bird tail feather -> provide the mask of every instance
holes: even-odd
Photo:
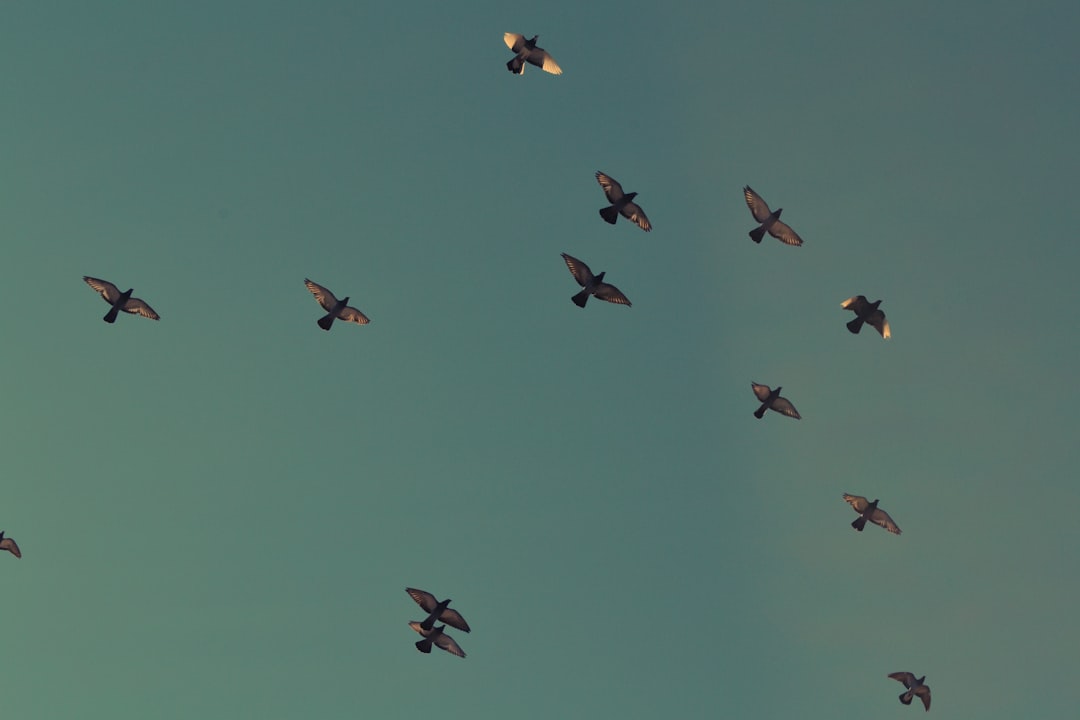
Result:
[[[427,639],[426,639],[415,642],[417,649],[421,652],[427,654],[431,653],[432,641]]]
[[[615,224],[619,214],[614,206],[609,206],[598,211],[600,215],[608,224]]]
[[[851,523],[852,527],[858,531],[862,532],[865,526],[867,519],[861,516],[855,520]]]
[[[899,696],[900,702],[905,705],[911,705],[913,698],[913,694],[911,691],[907,691]]]
[[[767,408],[764,404],[753,413],[756,418],[762,419]]]
[[[858,334],[859,333],[864,322],[865,321],[857,317],[856,319],[849,321],[846,325],[850,332],[854,334]]]
[[[765,228],[761,226],[749,232],[750,238],[756,243],[761,243],[765,233]]]
[[[507,68],[511,73],[519,75],[523,74],[523,67],[524,63],[520,57],[516,56],[507,62]]]
[[[333,314],[328,314],[319,319],[317,323],[323,330],[329,331],[331,327],[334,320]]]
[[[119,307],[112,307],[108,312],[103,318],[104,321],[108,323],[114,323],[118,315]]]
[[[588,299],[590,294],[587,290],[583,290],[572,297],[572,301],[579,307],[584,308]]]

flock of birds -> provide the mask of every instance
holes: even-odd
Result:
[[[405,590],[427,615],[423,621],[409,621],[409,626],[423,637],[414,644],[420,652],[430,653],[433,645],[463,659],[466,655],[462,648],[444,629],[449,626],[467,633],[472,629],[457,610],[449,608],[450,599],[440,600],[429,592],[410,587]],[[747,234],[757,244],[767,234],[790,246],[802,246],[803,239],[781,219],[782,208],[772,211],[764,199],[748,185],[743,190],[745,201],[757,226]],[[635,201],[637,192],[625,192],[620,183],[605,173],[597,171],[595,177],[610,204],[598,211],[603,220],[614,225],[620,215],[647,232],[651,231],[652,225],[642,208]],[[583,261],[562,252],[562,257],[574,279],[582,289],[570,299],[582,309],[590,296],[612,303],[631,306],[630,300],[615,286],[604,281],[605,272],[594,273]],[[113,324],[121,311],[154,320],[161,318],[146,301],[133,296],[133,288],[122,292],[112,282],[86,275],[82,278],[110,307],[103,320]],[[527,63],[557,76],[563,71],[548,52],[536,45],[538,35],[528,39],[517,33],[504,33],[504,41],[515,55],[506,65],[511,74],[522,75]],[[326,313],[316,321],[320,328],[329,332],[335,320],[363,325],[371,322],[366,315],[348,304],[350,297],[339,299],[328,289],[306,278],[305,285]],[[869,324],[885,339],[892,337],[889,323],[880,308],[881,300],[871,302],[862,294],[842,301],[841,307],[854,313],[856,317],[846,324],[851,333],[858,334],[864,324]],[[860,533],[869,521],[899,536],[901,530],[887,512],[877,506],[879,501],[845,493],[841,496],[859,516],[851,524]],[[791,401],[780,395],[781,388],[751,382],[753,393],[761,404],[753,414],[759,420],[770,410],[795,419],[802,419]],[[887,676],[904,684],[905,690],[899,697],[901,703],[909,706],[917,696],[928,712],[932,696],[923,676],[918,678],[911,672],[894,672]],[[15,541],[0,530],[0,549],[20,558],[22,554]]]

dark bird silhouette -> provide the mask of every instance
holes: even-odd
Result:
[[[612,178],[601,172],[597,171],[595,175],[611,205],[598,211],[601,217],[610,224],[615,224],[619,213],[636,224],[647,233],[651,230],[651,225],[642,208],[633,202],[637,192],[624,193],[620,184]]]
[[[370,319],[357,309],[348,305],[349,296],[339,301],[331,291],[306,278],[305,285],[323,308],[329,312],[316,322],[322,329],[329,331],[335,319],[362,325],[370,323]]]
[[[574,278],[584,289],[571,298],[574,303],[583,309],[590,295],[612,303],[631,306],[631,302],[618,288],[613,285],[603,282],[605,271],[595,276],[585,263],[563,252],[562,256]]]
[[[766,232],[786,244],[794,246],[801,246],[804,240],[789,226],[779,219],[783,210],[782,208],[772,211],[764,200],[750,186],[744,186],[744,195],[746,203],[755,219],[761,225],[748,233],[752,240],[756,243],[760,243]]]
[[[877,507],[879,499],[869,502],[865,497],[846,494],[841,495],[860,516],[850,524],[858,531],[863,531],[867,520],[886,529],[890,532],[897,535],[901,534],[901,530],[892,519],[887,512]]]
[[[921,699],[926,712],[930,709],[931,697],[930,688],[924,682],[926,676],[916,678],[914,674],[909,672],[894,672],[887,676],[902,683],[908,689],[899,696],[900,702],[906,705],[912,704],[913,696],[917,696]]]
[[[459,644],[450,636],[444,633],[445,625],[440,625],[426,630],[420,621],[410,621],[409,626],[425,638],[415,643],[418,650],[423,653],[430,653],[432,644],[450,653],[462,658],[466,656]]]
[[[4,537],[4,532],[0,530],[0,551],[8,551],[17,558],[21,558],[21,552],[16,542],[12,538]]]
[[[796,419],[801,419],[801,416],[789,400],[780,396],[781,386],[772,391],[768,386],[752,382],[753,393],[763,404],[753,413],[756,418],[761,419],[768,409]]]
[[[884,339],[889,339],[891,335],[890,327],[885,315],[879,308],[882,301],[878,300],[870,303],[865,296],[860,295],[849,298],[841,303],[842,308],[850,310],[856,314],[856,318],[845,324],[851,333],[858,334],[864,322],[869,324],[877,330]]]
[[[519,75],[523,74],[525,62],[541,68],[546,72],[556,75],[561,75],[562,71],[560,67],[550,55],[542,48],[536,46],[538,35],[534,35],[531,39],[526,39],[523,35],[508,32],[504,34],[504,43],[515,53],[515,57],[507,63],[507,68],[511,73]]]
[[[470,627],[458,611],[448,608],[451,599],[440,601],[432,594],[422,590],[407,587],[405,590],[410,596],[425,612],[429,613],[428,617],[420,624],[426,630],[432,629],[436,621],[441,621],[446,624],[465,632],[470,632]]]
[[[154,320],[159,320],[160,316],[143,300],[131,297],[133,289],[122,292],[111,282],[88,276],[83,276],[84,281],[102,296],[106,303],[113,306],[103,318],[106,323],[114,323],[120,311],[139,315]]]

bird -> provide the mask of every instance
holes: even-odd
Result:
[[[404,589],[410,596],[425,612],[429,613],[428,617],[420,624],[426,630],[432,629],[436,621],[441,621],[446,624],[465,632],[470,632],[471,630],[468,624],[458,611],[448,608],[451,600],[438,601],[434,595],[422,590],[408,587]]]
[[[135,314],[154,320],[159,320],[160,316],[143,300],[131,297],[133,289],[129,289],[123,293],[111,282],[88,276],[83,276],[83,280],[91,287],[101,295],[105,302],[113,306],[103,318],[106,323],[114,323],[120,310],[128,313]]]
[[[432,644],[452,654],[462,658],[466,657],[465,653],[457,642],[450,636],[444,633],[445,625],[440,625],[426,630],[420,621],[410,621],[409,626],[425,638],[415,643],[418,650],[423,653],[430,653]]]
[[[801,416],[789,400],[780,396],[781,386],[772,391],[768,386],[752,382],[753,393],[763,403],[754,413],[755,418],[762,419],[768,409],[796,419],[801,419]]]
[[[534,35],[531,39],[527,39],[521,34],[506,32],[504,36],[504,43],[517,55],[507,63],[507,67],[510,72],[517,75],[522,75],[524,70],[524,63],[527,62],[542,69],[550,74],[561,75],[563,71],[553,58],[542,48],[536,46],[538,35]]]
[[[21,558],[21,552],[16,542],[12,538],[4,537],[4,532],[0,530],[0,551],[8,551],[17,558]]]
[[[869,324],[877,330],[885,340],[891,338],[891,330],[885,314],[878,308],[882,301],[878,300],[870,303],[865,296],[859,295],[849,298],[841,303],[842,308],[850,310],[856,314],[856,318],[845,324],[851,333],[858,334],[864,322]]]
[[[629,300],[616,286],[603,282],[606,271],[595,276],[585,263],[565,253],[560,253],[574,278],[584,289],[571,298],[574,303],[583,309],[590,295],[612,303],[632,306]]]
[[[348,305],[349,296],[339,301],[332,292],[309,279],[305,279],[305,285],[324,309],[328,311],[326,315],[319,319],[317,323],[322,329],[329,331],[335,319],[362,325],[366,325],[370,322],[369,318],[357,309]]]
[[[613,204],[598,211],[601,216],[608,224],[615,224],[618,216],[620,214],[637,224],[641,229],[647,232],[651,231],[652,227],[647,217],[639,205],[633,202],[637,192],[625,193],[619,183],[603,172],[597,171],[595,176],[605,193],[607,200]]]
[[[868,520],[884,528],[893,534],[900,535],[901,531],[888,513],[877,507],[879,499],[869,502],[866,497],[852,495],[845,493],[842,496],[860,516],[850,524],[858,531],[862,532],[867,521]]]
[[[756,243],[760,243],[766,232],[786,244],[794,246],[801,246],[804,240],[789,226],[779,219],[783,210],[782,208],[772,211],[764,200],[749,186],[744,186],[743,190],[746,203],[755,219],[761,225],[748,233],[752,240]]]
[[[914,674],[909,672],[894,672],[887,676],[902,683],[908,689],[899,696],[900,702],[906,705],[911,705],[914,696],[918,696],[921,699],[926,712],[930,709],[931,697],[930,687],[924,683],[926,675],[916,678]]]

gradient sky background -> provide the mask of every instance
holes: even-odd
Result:
[[[665,3],[209,2],[36,2],[0,1],[0,234],[5,273],[0,430],[4,475],[0,527],[21,543],[24,558],[0,557],[5,620],[0,625],[0,713],[9,718],[777,718],[912,718],[888,672],[927,674],[936,718],[1071,718],[1077,706],[1077,418],[1077,172],[1080,160],[1076,2],[767,2],[669,7]],[[409,584],[452,599],[474,630],[455,634],[469,658],[417,654],[407,622],[423,615],[402,590]],[[756,188],[807,241],[803,248],[751,243],[742,185]],[[632,309],[593,301],[580,311],[560,251],[583,259],[631,297]],[[599,169],[638,193],[654,232],[600,220]],[[163,316],[159,324],[126,314],[110,327],[84,273],[131,287]],[[537,33],[566,74],[507,73],[503,32]],[[351,298],[373,323],[320,331],[305,276]],[[840,302],[855,293],[883,299],[894,339],[848,334]],[[843,491],[879,498],[905,533],[853,532]],[[751,381],[782,386],[804,419],[755,418]]]

